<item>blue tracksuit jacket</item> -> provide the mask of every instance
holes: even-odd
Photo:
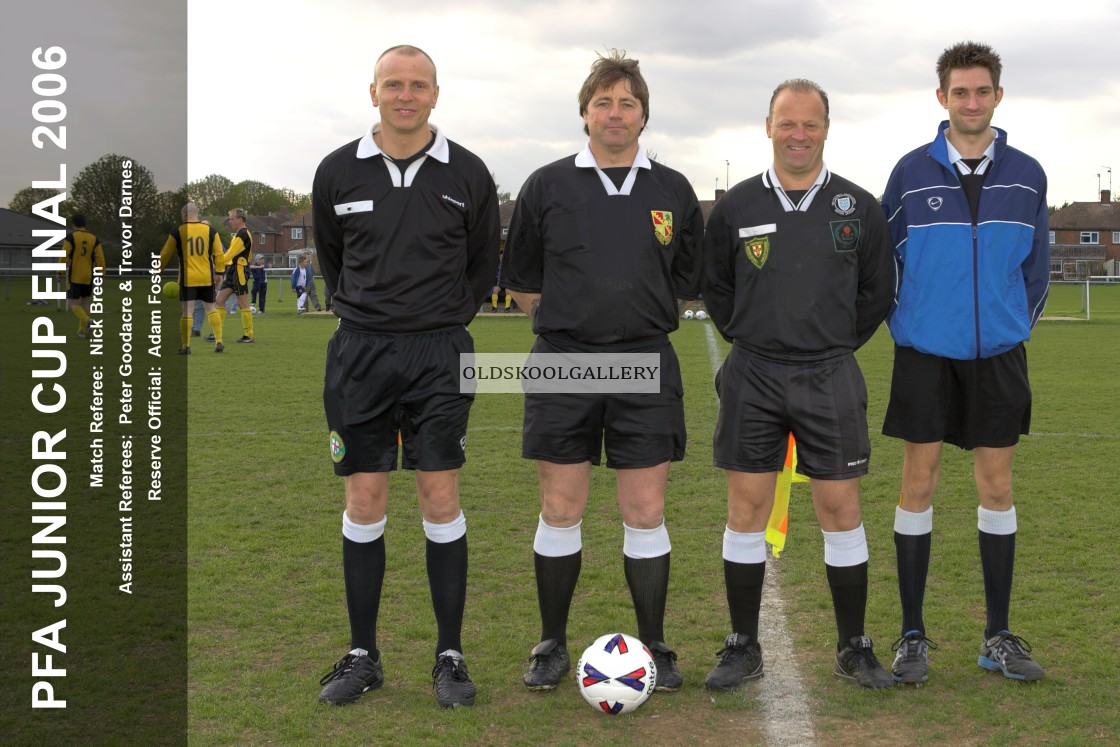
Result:
[[[996,128],[995,155],[984,181],[975,223],[956,169],[949,161],[945,137],[948,122],[942,122],[934,141],[903,156],[891,174],[883,198],[898,267],[898,289],[887,321],[895,343],[934,355],[963,360],[991,357],[1007,351],[1028,339],[1046,304],[1049,278],[1049,237],[1045,174],[1037,160],[1007,145],[1006,133]]]

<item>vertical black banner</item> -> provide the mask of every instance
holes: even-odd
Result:
[[[166,296],[151,263],[181,206],[187,155],[187,3],[109,0],[98,3],[62,2],[26,3],[5,10],[0,86],[5,107],[0,142],[5,167],[0,182],[0,522],[0,744],[185,744],[187,740],[187,590],[186,519],[187,387],[185,358],[177,356],[179,302]],[[89,289],[87,322],[61,295],[75,287],[59,269],[72,215],[80,211],[105,251],[106,269],[96,272]]]

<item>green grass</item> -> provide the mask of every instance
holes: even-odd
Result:
[[[150,587],[165,581],[172,593],[141,608],[113,593],[116,562],[109,491],[79,490],[83,385],[72,385],[74,490],[68,513],[68,675],[69,716],[84,715],[106,742],[133,743],[135,733],[173,736],[147,717],[176,695],[174,676],[162,694],[136,684],[167,677],[186,650],[188,695],[185,717],[192,744],[600,745],[767,742],[767,711],[758,698],[776,678],[713,699],[699,686],[728,630],[720,551],[725,512],[725,477],[711,466],[710,438],[717,409],[704,322],[687,322],[674,337],[685,378],[689,453],[671,472],[667,516],[674,552],[666,632],[687,681],[680,693],[656,696],[633,716],[609,720],[586,706],[569,680],[555,694],[528,694],[519,680],[539,633],[531,550],[539,506],[534,466],[519,457],[521,399],[512,395],[480,395],[474,406],[461,485],[472,555],[464,645],[480,695],[475,708],[446,711],[436,707],[429,688],[435,629],[424,568],[424,540],[410,474],[393,474],[386,540],[389,566],[378,631],[388,683],[347,709],[318,706],[318,680],[349,645],[339,551],[343,483],[331,473],[321,395],[325,346],[335,326],[330,316],[297,317],[289,294],[273,298],[267,315],[255,318],[258,342],[216,355],[198,339],[192,357],[164,359],[165,368],[189,372],[189,438],[171,441],[166,469],[186,468],[188,633],[184,648],[177,611],[174,514],[145,516],[142,555]],[[1033,643],[1047,680],[1027,687],[980,670],[974,663],[985,616],[976,542],[976,501],[968,453],[947,448],[935,508],[935,536],[925,619],[936,642],[929,685],[875,693],[844,686],[831,677],[834,624],[822,567],[821,537],[805,485],[794,488],[788,549],[771,567],[779,572],[794,651],[765,648],[768,673],[799,666],[818,744],[1108,744],[1120,730],[1111,694],[1120,689],[1120,658],[1110,644],[1120,616],[1114,597],[1120,523],[1115,505],[1120,447],[1120,288],[1096,286],[1091,322],[1042,321],[1028,347],[1034,396],[1032,435],[1020,442],[1015,467],[1019,527],[1012,628]],[[16,296],[0,305],[5,334],[0,370],[9,383],[2,438],[4,505],[0,534],[5,604],[0,609],[5,702],[26,703],[30,630],[56,619],[42,596],[29,594],[27,429],[60,425],[29,414],[25,331],[35,314],[48,314],[67,332],[74,319],[64,312],[31,310]],[[858,354],[868,383],[873,458],[863,485],[863,511],[871,553],[868,629],[885,661],[900,624],[892,533],[902,445],[878,435],[890,385],[891,343],[885,328]],[[621,564],[622,529],[609,470],[595,470],[584,529],[584,569],[573,606],[570,635],[574,650],[607,631],[635,629]],[[526,352],[533,338],[524,316],[498,314],[471,324],[478,352]],[[5,744],[40,744],[19,730],[19,708],[0,709]],[[80,733],[38,713],[30,725],[64,743]],[[1079,288],[1054,286],[1048,316],[1080,304]],[[176,348],[175,303],[167,302],[164,347]],[[227,320],[226,339],[241,336],[239,319]],[[76,354],[69,373],[81,376]]]
[[[340,569],[341,482],[331,472],[321,400],[324,349],[335,324],[331,317],[295,317],[290,303],[275,304],[256,321],[258,342],[215,355],[202,346],[190,360],[189,536],[190,732],[193,744],[573,744],[675,744],[707,736],[717,743],[759,743],[766,738],[754,688],[713,700],[699,687],[727,631],[720,553],[725,507],[724,475],[710,466],[710,438],[717,407],[703,323],[686,323],[673,338],[685,370],[689,457],[672,468],[667,514],[674,550],[666,637],[679,653],[687,687],[672,696],[657,696],[632,718],[606,719],[582,703],[572,682],[544,696],[525,692],[519,679],[539,632],[530,550],[539,507],[533,464],[519,458],[521,400],[513,395],[479,395],[473,410],[461,490],[469,528],[471,567],[464,645],[480,695],[474,709],[440,710],[429,693],[434,627],[423,562],[423,537],[410,474],[393,474],[387,533],[388,569],[378,631],[388,684],[349,709],[317,705],[318,678],[349,645]],[[830,677],[834,623],[823,573],[821,538],[805,487],[795,488],[788,550],[778,563],[796,652],[767,649],[768,670],[800,662],[819,743],[890,743],[1105,743],[1120,730],[1111,695],[1120,683],[1120,660],[1107,641],[1120,622],[1112,591],[1118,529],[1114,488],[1120,432],[1117,420],[1120,308],[1107,312],[1103,293],[1092,322],[1043,322],[1029,346],[1035,401],[1033,435],[1022,440],[1015,466],[1020,525],[1012,625],[1034,645],[1049,677],[1037,686],[1021,686],[980,670],[975,662],[985,614],[976,545],[976,503],[968,454],[947,448],[938,498],[926,620],[939,647],[928,686],[874,694],[843,686]],[[899,624],[892,532],[902,445],[877,435],[889,386],[891,343],[884,328],[859,355],[868,382],[874,455],[862,502],[872,555],[868,627],[886,661]],[[573,606],[570,635],[574,649],[609,630],[633,630],[633,615],[621,569],[621,529],[610,472],[596,469],[584,527],[584,569]],[[471,326],[479,353],[527,351],[533,337],[523,316],[478,318]],[[240,335],[238,320],[229,320],[227,339]]]

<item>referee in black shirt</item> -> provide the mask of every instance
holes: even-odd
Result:
[[[421,49],[398,45],[380,55],[369,92],[381,119],[363,136],[325,157],[315,175],[312,198],[320,268],[340,324],[328,347],[324,391],[330,453],[336,474],[345,477],[346,508],[342,520],[344,575],[352,648],[321,681],[320,702],[343,705],[384,684],[383,668],[376,642],[376,623],[385,568],[385,532],[389,472],[397,467],[399,433],[403,468],[414,470],[427,545],[427,568],[438,633],[432,677],[437,702],[444,707],[474,704],[476,693],[462,655],[461,633],[467,581],[466,524],[458,496],[458,472],[465,460],[465,435],[473,395],[459,393],[459,355],[473,353],[473,341],[466,328],[489,292],[497,269],[500,224],[495,184],[481,159],[448,139],[427,121],[439,94],[434,63]]]
[[[765,127],[774,147],[772,168],[729,189],[710,214],[704,244],[703,298],[714,324],[734,344],[716,379],[720,408],[714,440],[714,465],[727,470],[728,516],[722,551],[732,630],[705,685],[721,692],[762,676],[763,666],[757,624],[765,569],[765,528],[774,500],[777,475],[783,467],[790,431],[797,440],[799,470],[810,477],[814,505],[824,537],[824,558],[837,624],[836,675],[866,687],[887,687],[894,681],[877,660],[864,630],[868,550],[860,513],[860,477],[867,473],[871,447],[866,419],[867,391],[853,352],[874,334],[889,308],[896,283],[886,219],[872,194],[826,169],[822,156],[830,122],[826,92],[810,80],[794,79],[779,85],[772,97]]]
[[[537,338],[533,354],[658,354],[661,376],[659,393],[526,393],[522,456],[536,460],[542,505],[534,542],[535,569],[542,626],[541,642],[533,649],[524,682],[532,691],[553,690],[569,668],[566,632],[568,612],[581,567],[581,521],[588,499],[592,465],[598,465],[605,446],[606,464],[616,472],[618,500],[624,527],[624,570],[635,608],[639,638],[650,648],[656,664],[656,689],[674,691],[683,684],[674,653],[664,642],[663,625],[670,565],[670,542],[663,516],[670,462],[683,459],[686,439],[680,366],[667,335],[678,327],[678,298],[693,299],[697,296],[699,243],[704,227],[695,193],[684,176],[647,158],[638,139],[649,118],[648,88],[636,61],[614,51],[596,61],[579,94],[580,113],[590,140],[582,152],[538,169],[523,186],[512,218],[499,284],[512,293],[520,308],[531,314]]]

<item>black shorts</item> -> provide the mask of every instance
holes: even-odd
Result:
[[[526,395],[522,441],[522,457],[559,464],[575,464],[587,461],[599,466],[605,446],[606,466],[613,469],[633,469],[650,467],[671,461],[681,461],[685,456],[686,433],[680,365],[671,343],[665,338],[647,347],[603,348],[601,352],[626,352],[661,353],[660,392],[656,394],[619,393],[605,394],[552,393]],[[589,352],[587,348],[574,349],[539,337],[533,348],[533,353]]]
[[[378,334],[359,331],[340,325],[328,343],[323,398],[329,432],[329,451],[336,475],[343,476],[361,472],[384,472],[396,470],[399,432],[403,453],[401,468],[431,471],[458,469],[465,461],[465,444],[468,416],[475,395],[459,393],[460,354],[473,354],[473,340],[465,327],[459,326],[420,334]]]
[[[91,297],[92,293],[93,285],[89,284],[70,283],[65,296],[69,299],[79,299]]]
[[[883,428],[884,435],[915,443],[946,442],[965,449],[980,447],[1003,448],[1016,445],[1020,435],[1029,433],[1032,397],[1028,377],[1025,345],[1020,345],[997,356],[973,360],[956,360],[923,353],[909,347],[895,346],[891,391]]]
[[[188,287],[180,286],[179,301],[192,301],[199,300],[205,303],[215,303],[216,297],[215,291],[213,285],[207,286],[196,286]]]
[[[243,266],[235,265],[228,268],[225,273],[219,290],[229,288],[238,296],[249,293],[247,281]]]
[[[798,471],[813,479],[848,479],[866,474],[869,466],[870,444],[866,417],[867,397],[865,382],[854,356],[849,354],[821,361],[801,363],[780,362],[761,357],[735,344],[717,375],[715,383],[720,405],[713,442],[713,463],[718,468],[751,473],[779,472],[783,469],[790,431],[797,440]]]

